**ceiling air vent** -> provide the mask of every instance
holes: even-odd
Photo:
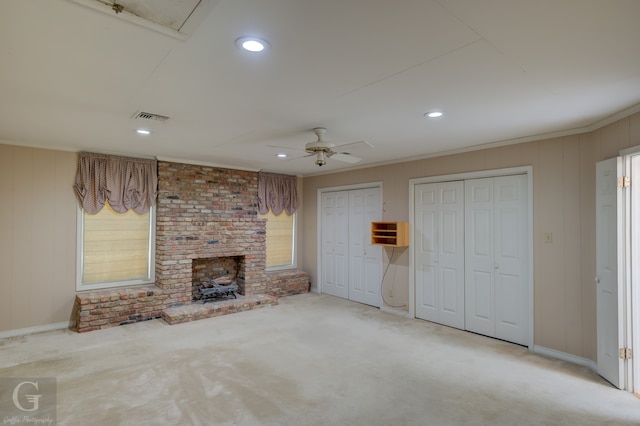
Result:
[[[168,120],[169,118],[168,116],[164,116],[162,115],[145,112],[136,112],[133,116],[132,118],[137,119],[142,119],[155,121],[164,122]]]

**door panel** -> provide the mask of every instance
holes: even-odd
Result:
[[[420,207],[420,211],[416,214],[417,220],[414,240],[417,244],[416,251],[416,316],[423,319],[438,322],[437,283],[436,277],[437,261],[435,225],[436,219],[436,213],[435,196],[432,204],[424,204]],[[428,202],[432,197],[426,196],[421,198]],[[424,190],[431,190],[431,187]]]
[[[464,328],[464,248],[463,213],[464,203],[462,182],[447,182],[445,183],[417,185],[415,196],[415,217],[417,221],[414,231],[414,241],[418,242],[415,252],[416,266],[416,317],[458,328]]]
[[[527,181],[525,175],[494,177],[495,195],[495,256],[494,260],[495,276],[495,337],[523,345],[527,345],[529,341],[529,332],[528,273],[528,212]]]
[[[334,254],[336,266],[336,283],[337,291],[336,296],[343,297],[348,297],[348,207],[348,194],[338,192],[336,196],[336,227],[335,225],[336,234],[334,238],[335,243],[334,248]]]
[[[466,316],[465,329],[471,331],[493,337],[495,336],[494,293],[494,250],[494,201],[493,178],[467,180],[465,184],[465,271],[466,275],[465,288],[465,306]]]
[[[624,361],[619,358],[618,351],[624,342],[622,316],[619,312],[619,302],[622,295],[621,287],[623,283],[618,265],[619,217],[622,213],[621,202],[621,189],[617,188],[617,177],[622,175],[622,158],[613,158],[596,163],[596,250],[597,344],[597,359],[598,373],[618,388],[622,388],[624,384]]]
[[[525,175],[517,175],[491,178],[475,179],[465,181],[465,204],[466,280],[465,291],[466,329],[482,334],[525,345],[529,343],[529,323],[528,268],[528,210],[527,179]]]
[[[369,188],[365,189],[348,191],[349,195],[349,222],[348,226],[349,232],[349,288],[348,299],[378,307],[380,307],[381,262],[382,260],[381,247],[371,245],[370,230],[370,222],[381,220],[381,211],[380,192],[379,188]]]
[[[442,296],[441,304],[443,311],[454,314],[460,309],[457,289],[458,273],[455,269],[449,268],[441,268]]]
[[[365,267],[364,228],[362,225],[362,220],[364,213],[364,207],[365,197],[364,190],[353,190],[348,192],[349,202],[349,224],[348,228],[349,234],[349,286],[348,299],[362,303],[365,303],[366,296],[365,281]]]
[[[362,225],[364,246],[364,280],[365,298],[363,303],[380,308],[381,300],[382,260],[382,246],[371,245],[371,222],[382,221],[382,196],[380,188],[368,188],[364,190],[364,219]]]
[[[336,296],[346,298],[348,295],[347,278],[347,266],[346,262],[347,246],[346,222],[347,204],[346,195],[339,192],[333,193],[324,193],[321,198],[322,204],[322,244],[322,292]]]

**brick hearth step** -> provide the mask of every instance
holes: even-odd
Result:
[[[235,313],[277,305],[279,300],[276,297],[268,295],[258,294],[256,295],[242,296],[237,299],[208,302],[203,304],[197,303],[186,305],[167,308],[162,311],[162,317],[164,321],[171,325],[220,316]]]

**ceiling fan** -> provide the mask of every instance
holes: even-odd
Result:
[[[321,167],[326,164],[327,159],[330,158],[349,163],[356,163],[362,160],[361,158],[354,156],[350,152],[340,151],[337,149],[349,146],[353,147],[358,146],[365,146],[373,149],[372,145],[364,141],[360,141],[337,145],[323,140],[323,136],[326,132],[326,128],[322,127],[317,127],[312,129],[317,137],[317,140],[306,144],[304,149],[308,154],[304,156],[307,157],[316,156],[315,164]],[[287,147],[276,147],[279,148],[289,148]]]

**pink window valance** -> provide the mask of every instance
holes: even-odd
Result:
[[[74,190],[79,201],[85,211],[90,214],[97,214],[104,206],[106,200],[117,213],[123,213],[131,209],[140,214],[146,213],[154,203],[157,195],[157,160],[152,160],[82,152],[79,157]]]
[[[297,180],[296,176],[272,173],[264,172],[259,172],[258,177],[258,212],[265,215],[270,209],[275,216],[279,215],[282,211],[286,211],[288,215],[292,215],[296,211],[298,198],[297,195]]]

